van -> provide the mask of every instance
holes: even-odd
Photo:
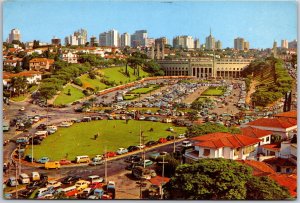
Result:
[[[78,192],[76,188],[76,186],[69,186],[71,187],[64,188],[61,190],[65,195],[65,196],[69,197],[73,196],[77,196]]]
[[[29,184],[30,182],[29,176],[25,173],[23,173],[19,175],[19,177],[21,184]]]
[[[86,163],[90,162],[90,160],[89,156],[85,155],[83,156],[76,156],[76,160],[75,158],[76,163]]]
[[[96,183],[97,182],[101,183],[105,180],[101,177],[96,175],[91,175],[93,176],[88,176],[88,181],[90,181],[92,183]]]
[[[48,136],[48,132],[46,131],[37,131],[35,134],[35,136],[43,139],[47,137]]]
[[[32,177],[32,181],[39,181],[40,179],[40,174],[37,172],[32,172],[32,176],[30,177]]]
[[[60,167],[60,163],[56,161],[52,162],[46,162],[44,167],[46,168],[44,169],[59,169]]]

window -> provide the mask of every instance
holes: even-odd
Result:
[[[210,149],[204,149],[203,155],[205,156],[209,156],[210,154]]]
[[[269,140],[269,135],[266,139],[266,142],[270,141]]]
[[[238,156],[239,154],[240,148],[236,148],[235,150],[234,148],[234,156]]]
[[[286,173],[291,173],[291,168],[286,168]]]

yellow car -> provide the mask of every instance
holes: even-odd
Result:
[[[79,191],[81,191],[87,188],[88,188],[88,187],[90,183],[89,181],[81,180],[80,180],[76,182],[75,185],[76,189]]]

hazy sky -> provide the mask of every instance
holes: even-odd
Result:
[[[236,37],[242,37],[249,41],[251,48],[261,48],[272,47],[273,40],[277,40],[280,46],[281,39],[294,40],[297,36],[297,5],[295,1],[272,2],[261,2],[257,1],[249,2],[227,2],[223,1],[217,2],[177,2],[170,3],[139,1],[115,1],[111,2],[107,1],[37,1],[16,0],[4,2],[3,8],[3,20],[4,24],[3,35],[5,41],[11,29],[16,28],[20,29],[22,37],[22,41],[31,41],[35,39],[45,42],[50,42],[52,37],[56,36],[62,39],[66,36],[71,34],[76,30],[80,28],[87,29],[89,38],[92,35],[99,37],[99,33],[112,29],[117,29],[120,33],[127,32],[131,34],[136,30],[145,29],[148,31],[148,35],[155,38],[165,36],[171,40],[177,35],[190,35],[199,38],[201,44],[205,42],[205,37],[209,35],[210,27],[214,37],[222,41],[223,47],[233,47],[233,39]]]

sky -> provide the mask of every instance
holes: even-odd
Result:
[[[179,35],[189,35],[199,39],[201,44],[205,43],[205,39],[209,34],[210,28],[216,40],[221,40],[223,48],[228,47],[233,47],[233,40],[237,37],[241,37],[250,42],[250,48],[265,48],[272,47],[273,41],[276,40],[280,47],[280,40],[285,39],[291,41],[297,38],[297,5],[295,1],[270,2],[252,1],[234,1],[230,2],[222,1],[215,2],[209,1],[174,1],[170,3],[165,0],[152,2],[148,1],[74,1],[67,0],[63,1],[39,1],[17,0],[7,0],[3,6],[3,40],[6,40],[11,29],[17,28],[21,31],[22,41],[31,41],[35,39],[44,42],[50,42],[53,35],[62,39],[66,36],[81,28],[88,30],[88,37],[93,35],[99,37],[99,33],[112,29],[116,29],[121,33],[127,32],[131,34],[136,30],[147,29],[149,37],[157,38],[164,36],[172,41],[173,37]]]

